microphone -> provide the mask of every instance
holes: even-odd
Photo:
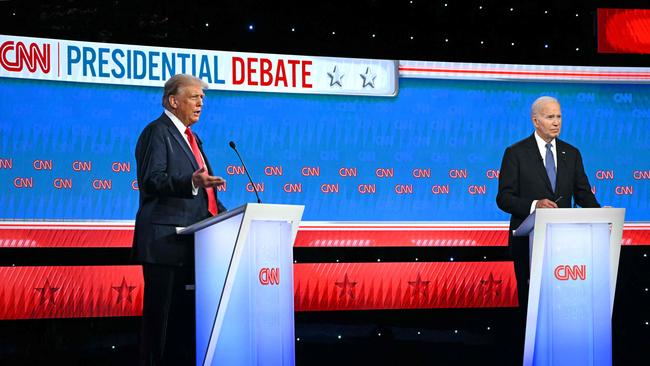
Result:
[[[257,198],[257,203],[262,203],[261,199],[260,198],[256,187],[249,173],[248,169],[247,169],[241,156],[236,147],[236,145],[234,141],[229,141],[229,146],[234,150],[243,166],[244,170],[246,173],[254,191]]]

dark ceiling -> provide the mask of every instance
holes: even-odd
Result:
[[[0,34],[91,41],[219,50],[318,55],[349,57],[471,62],[584,65],[605,65],[650,66],[650,55],[618,55],[598,54],[596,44],[596,8],[601,7],[630,8],[650,8],[650,1],[569,1],[423,0],[375,1],[371,0],[316,2],[291,0],[267,1],[228,1],[106,0],[56,0],[50,1],[0,0]]]

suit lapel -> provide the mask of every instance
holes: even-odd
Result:
[[[541,180],[544,182],[549,192],[552,192],[552,187],[541,156],[534,135],[528,138],[527,147],[529,158],[539,175]],[[558,183],[556,179],[556,189],[558,185]]]
[[[180,132],[169,118],[163,112],[164,119],[167,125],[167,127],[170,133],[176,141],[189,160],[195,170],[199,169],[198,168],[198,164],[188,144],[185,140],[181,135]]]

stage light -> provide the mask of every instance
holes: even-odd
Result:
[[[547,43],[546,45],[545,43],[544,48],[548,48],[549,47]]]
[[[374,34],[372,34],[372,38],[375,38],[376,35]]]
[[[548,10],[546,10],[545,9],[544,14],[548,14]]]
[[[414,36],[410,36],[410,39],[413,40],[414,38]]]
[[[484,43],[484,41],[480,41],[480,44],[483,45]]]
[[[419,335],[421,335],[421,332],[419,331],[416,333]]]
[[[444,7],[447,7],[449,5],[446,3],[444,3]]]
[[[452,257],[450,257],[450,261],[452,261],[453,263],[454,259],[453,257]]]
[[[458,334],[458,330],[454,330],[454,334]]]
[[[340,339],[343,337],[340,335],[338,335],[337,338]]]
[[[514,10],[515,9],[511,7],[510,10],[510,12],[513,12]]]
[[[579,17],[579,14],[577,13],[574,15],[577,17]]]
[[[445,38],[445,42],[448,42],[448,38]]]
[[[336,259],[337,264],[339,261],[339,259]]]
[[[379,331],[378,336],[381,336],[381,333]]]
[[[298,341],[299,343],[300,339],[299,336],[298,338],[297,336],[296,341]]]
[[[333,32],[330,34],[335,35],[336,34],[335,31],[331,31]]]
[[[578,51],[579,51],[579,48],[577,46],[575,50]]]
[[[511,46],[514,46],[516,44],[513,42],[511,42]]]
[[[209,23],[205,23],[205,27],[209,27]]]
[[[416,257],[415,260],[416,261],[420,260]]]
[[[377,262],[380,262],[382,260],[379,258],[378,257]]]
[[[487,259],[487,257],[485,256],[483,256],[483,259]]]
[[[479,10],[482,10],[483,7],[481,6],[479,6]]]
[[[488,331],[492,329],[491,328],[490,326],[486,326],[488,327],[486,328]]]
[[[293,32],[295,32],[295,28],[292,27],[291,30]]]
[[[249,31],[253,31],[254,29],[254,24],[250,24],[249,23],[248,28]]]

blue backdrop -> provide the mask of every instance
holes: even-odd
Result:
[[[627,208],[627,221],[650,220],[648,209],[650,182],[650,85],[436,80],[401,78],[399,96],[390,98],[207,91],[203,115],[196,127],[216,174],[227,179],[227,189],[218,196],[229,208],[254,200],[254,195],[245,190],[246,176],[227,174],[238,161],[227,142],[236,141],[256,182],[264,183],[263,202],[307,205],[304,220],[395,220],[458,221],[507,220],[508,216],[495,207],[497,180],[493,171],[498,170],[505,147],[533,133],[529,105],[539,95],[553,95],[562,102],[563,124],[561,138],[582,150],[587,173],[601,204]],[[161,114],[161,88],[36,81],[0,78],[0,219],[134,219],[139,197],[131,185],[136,178],[134,152],[136,140],[143,127]],[[413,169],[430,169],[430,178],[418,179],[413,176]],[[303,167],[319,168],[320,176],[302,176]],[[282,167],[282,175],[265,175],[266,166]],[[89,171],[80,170],[78,161],[92,164]],[[300,192],[286,193],[287,183],[299,188]],[[340,176],[341,167],[346,174],[356,170],[357,176]],[[65,180],[73,187],[65,189],[57,178]],[[359,193],[374,190],[374,194]]]

